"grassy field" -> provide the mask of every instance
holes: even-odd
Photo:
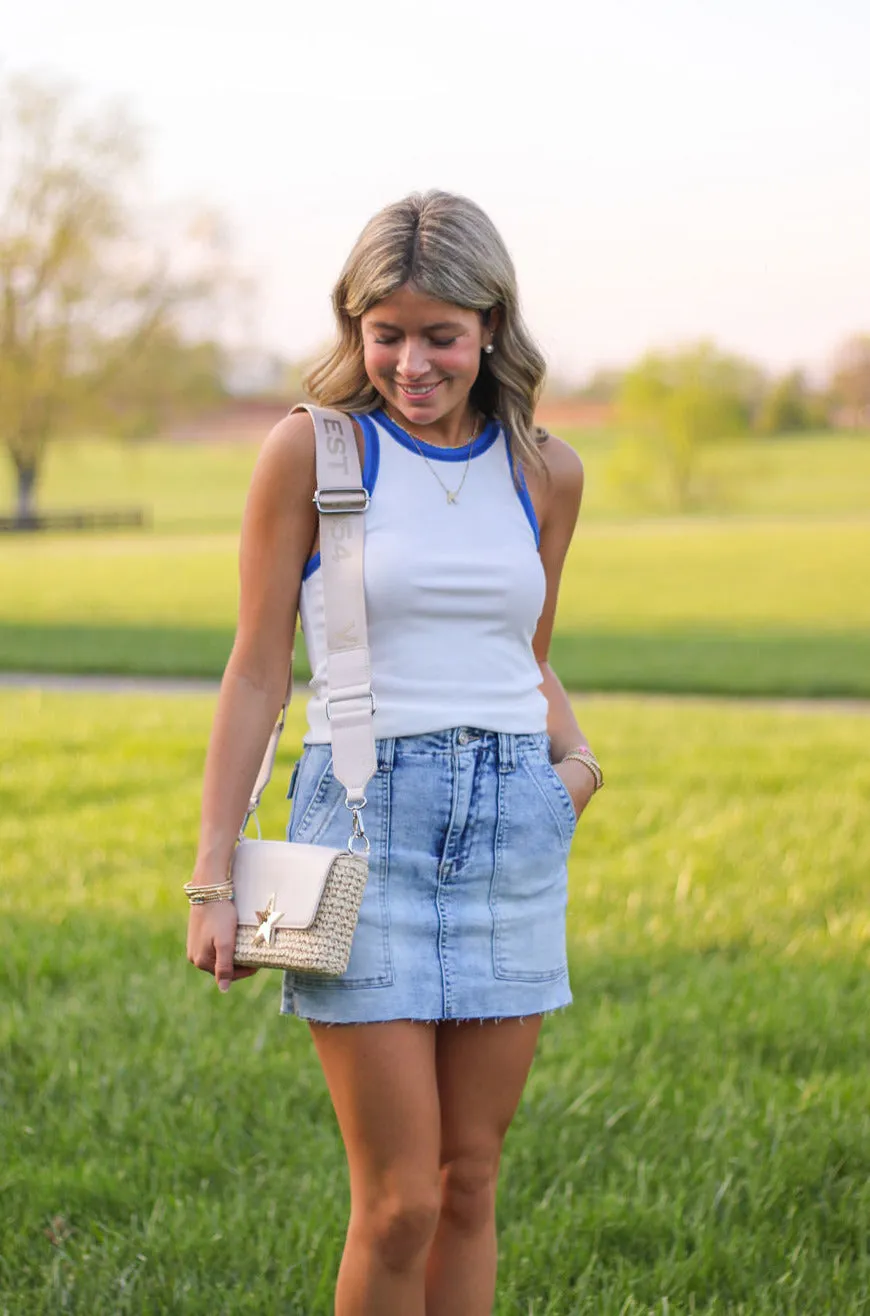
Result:
[[[608,784],[579,827],[572,854],[570,924],[574,1008],[548,1021],[537,1063],[509,1140],[500,1198],[501,1277],[497,1316],[857,1316],[870,1310],[870,1102],[867,996],[870,766],[864,717],[593,698],[577,710],[607,770]],[[7,753],[0,764],[0,952],[5,1009],[0,1016],[0,1312],[2,1316],[263,1315],[327,1316],[347,1204],[340,1143],[305,1029],[276,1015],[278,978],[265,972],[223,997],[183,959],[184,917],[179,888],[191,865],[203,749],[212,704],[208,698],[74,697],[30,692],[0,694]],[[285,807],[275,786],[263,821],[278,835]],[[288,767],[301,726],[297,709],[284,754]]]
[[[58,443],[49,449],[40,489],[40,503],[46,508],[140,504],[151,511],[154,528],[161,533],[200,533],[237,529],[257,445],[224,443],[181,444],[173,443],[115,444],[83,441]],[[866,515],[870,512],[870,435],[837,434],[723,443],[712,450],[703,465],[711,487],[714,511],[737,515],[767,516]],[[596,521],[636,515],[636,510],[611,476],[615,438],[609,430],[565,430],[560,433],[582,454],[588,477],[583,520]],[[12,506],[14,489],[12,463],[0,464],[0,506]]]
[[[552,656],[557,671],[569,687],[591,690],[690,691],[719,693],[870,696],[870,520],[667,521],[585,526],[575,538],[565,572]],[[231,645],[237,595],[235,535],[48,537],[0,542],[0,668],[8,670],[135,672],[215,676],[221,672]]]
[[[568,560],[553,649],[553,662],[566,684],[578,689],[847,696],[870,696],[870,439],[834,437],[724,446],[714,455],[726,506],[716,516],[627,517],[607,481],[613,438],[599,432],[572,436],[587,458],[588,490],[583,517]],[[254,450],[239,445],[110,447],[59,444],[51,453],[43,497],[44,505],[143,501],[154,509],[154,531],[110,536],[43,536],[0,540],[0,669],[218,675],[230,649],[236,604],[236,541],[238,521]]]

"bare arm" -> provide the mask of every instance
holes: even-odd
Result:
[[[315,484],[313,425],[307,413],[298,413],[281,421],[266,438],[255,467],[244,512],[240,546],[240,599],[238,625],[233,648],[223,676],[205,763],[199,842],[192,880],[203,883],[225,881],[235,842],[272,727],[286,691],[302,575],[317,532],[317,516],[311,500]],[[245,971],[232,971],[232,956],[236,919],[231,902],[191,907],[187,956],[202,969],[215,974],[222,989]]]
[[[540,531],[540,552],[546,580],[545,601],[533,641],[533,649],[541,670],[541,687],[548,704],[547,727],[551,742],[552,757],[573,799],[579,815],[593,792],[594,780],[588,769],[579,762],[560,763],[563,755],[569,750],[588,743],[577,722],[565,689],[549,663],[549,652],[556,612],[559,588],[564,561],[575,529],[582,499],[584,475],[581,459],[568,444],[550,435],[540,449],[549,477],[538,475],[529,477],[530,492],[538,512]]]

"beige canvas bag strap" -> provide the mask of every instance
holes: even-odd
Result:
[[[315,425],[316,487],[314,498],[320,517],[320,548],[327,647],[327,714],[331,725],[334,775],[346,789],[348,806],[362,807],[367,785],[377,766],[373,719],[375,703],[372,691],[363,575],[364,523],[370,496],[363,486],[354,431],[350,418],[337,411],[306,405],[294,409],[308,411]],[[250,798],[246,820],[255,812],[271,776],[292,690],[292,668],[285,700],[268,745]]]

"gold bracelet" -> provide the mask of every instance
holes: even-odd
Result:
[[[564,753],[561,762],[573,760],[583,763],[592,773],[595,783],[596,793],[604,784],[602,771],[597,759],[590,749],[582,746]]]
[[[186,883],[183,889],[188,898],[191,905],[199,905],[221,901],[230,901],[234,899],[234,887],[231,881],[217,884],[200,884],[192,882]]]

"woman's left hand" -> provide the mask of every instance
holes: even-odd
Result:
[[[556,762],[553,766],[566,788],[571,798],[578,820],[595,791],[595,779],[590,769],[581,762],[574,759],[570,759],[564,762]]]

